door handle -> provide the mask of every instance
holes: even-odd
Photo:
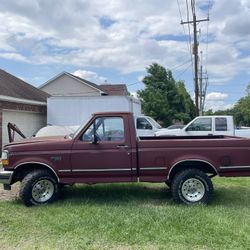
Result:
[[[128,148],[128,146],[126,145],[117,145],[117,148]]]

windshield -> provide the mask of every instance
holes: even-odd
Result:
[[[149,117],[146,118],[152,123],[150,124],[154,124],[152,125],[158,129],[162,128],[161,125],[156,122],[153,118]]]
[[[79,132],[83,129],[92,117],[91,117],[84,123],[83,124],[83,125],[78,128],[74,133],[69,134],[69,135],[71,138],[75,138]]]

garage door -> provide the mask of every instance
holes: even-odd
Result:
[[[7,127],[8,122],[15,123],[18,127],[26,137],[30,137],[37,131],[42,127],[46,126],[46,116],[39,113],[30,112],[22,111],[17,111],[3,110],[3,114],[2,119],[3,117],[2,132],[2,136],[3,134],[2,141],[2,145],[9,143]],[[16,134],[15,137],[15,141],[17,141],[21,139],[21,137]]]

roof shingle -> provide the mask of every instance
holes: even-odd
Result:
[[[40,90],[35,87],[16,77],[1,69],[0,70],[0,95],[8,96],[18,98],[37,101],[44,102],[46,102],[47,98],[49,95],[41,90]]]
[[[86,80],[82,78],[69,73],[72,77],[74,77],[88,84],[89,85],[102,91],[105,92],[106,95],[116,95],[121,96],[128,95],[128,93],[127,88],[125,84],[106,84],[98,85],[92,82]]]
[[[115,96],[124,96],[128,95],[128,93],[127,88],[125,84],[106,84],[104,85],[100,85],[97,87],[108,95]]]

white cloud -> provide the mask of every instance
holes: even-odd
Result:
[[[88,80],[95,83],[103,83],[108,80],[104,77],[100,76],[96,73],[91,71],[81,70],[76,70],[76,71],[72,73],[74,75],[82,78],[86,80]]]
[[[180,19],[177,2],[157,0],[152,1],[96,0],[89,1],[83,0],[46,1],[32,0],[21,0],[17,1],[0,1],[0,22],[5,25],[0,26],[0,56],[6,58],[33,64],[68,65],[80,68],[100,67],[118,70],[122,74],[136,72],[143,74],[145,68],[153,62],[157,62],[170,69],[186,61],[190,56],[185,39],[183,37],[183,27],[180,23]],[[197,8],[197,18],[205,18],[207,14],[206,7],[209,1],[213,5],[210,11],[208,56],[206,61],[206,22],[198,23],[202,31],[201,40],[199,48],[204,51],[204,60],[207,64],[208,73],[211,84],[223,85],[243,72],[250,72],[250,61],[249,42],[250,38],[249,25],[250,8],[248,0],[229,1],[225,0],[197,0],[197,5],[202,7],[202,9]],[[81,70],[82,77],[97,82],[102,82],[106,79],[87,71]],[[186,10],[185,1],[179,1],[183,19],[186,20]],[[100,20],[104,17],[108,20],[112,20],[112,24],[104,28]],[[187,26],[184,25],[187,34]]]
[[[214,101],[212,102],[206,102],[205,106],[205,110],[207,110],[212,109],[213,111],[224,110],[230,109],[233,108],[234,105],[230,104],[225,104],[225,102],[221,101],[214,102]]]
[[[77,66],[91,66],[108,67],[117,69],[124,73],[139,71],[143,71],[145,67],[154,61],[162,64],[170,68],[186,57],[188,53],[185,48],[185,43],[179,41],[165,42],[157,41],[153,38],[155,35],[168,34],[181,34],[182,30],[181,25],[175,26],[179,22],[179,18],[176,14],[178,10],[176,4],[171,1],[167,1],[163,3],[159,0],[152,2],[144,2],[143,4],[138,0],[133,2],[120,0],[114,1],[110,1],[106,0],[102,1],[94,0],[90,2],[74,0],[74,1],[65,0],[63,4],[58,1],[50,2],[25,0],[27,1],[9,2],[0,2],[0,8],[2,12],[0,15],[0,21],[8,24],[3,28],[3,33],[0,32],[0,41],[5,41],[0,43],[0,48],[11,49],[15,50],[21,54],[25,52],[30,63],[49,64],[69,64]],[[108,29],[103,29],[99,19],[104,16],[114,21]],[[168,16],[164,11],[168,10]]]
[[[2,58],[9,59],[16,61],[28,62],[27,58],[26,58],[23,56],[17,53],[0,53],[0,57]]]
[[[220,101],[224,100],[228,98],[228,94],[219,92],[212,92],[208,94],[207,93],[206,100],[209,101]]]
[[[211,110],[215,111],[220,110],[224,110],[232,108],[233,105],[231,104],[226,103],[226,101],[228,98],[229,97],[228,94],[219,92],[212,92],[206,95],[205,107],[205,110],[213,109]]]
[[[138,81],[141,82],[142,82],[143,78],[144,80],[145,75],[141,75],[137,77]]]

